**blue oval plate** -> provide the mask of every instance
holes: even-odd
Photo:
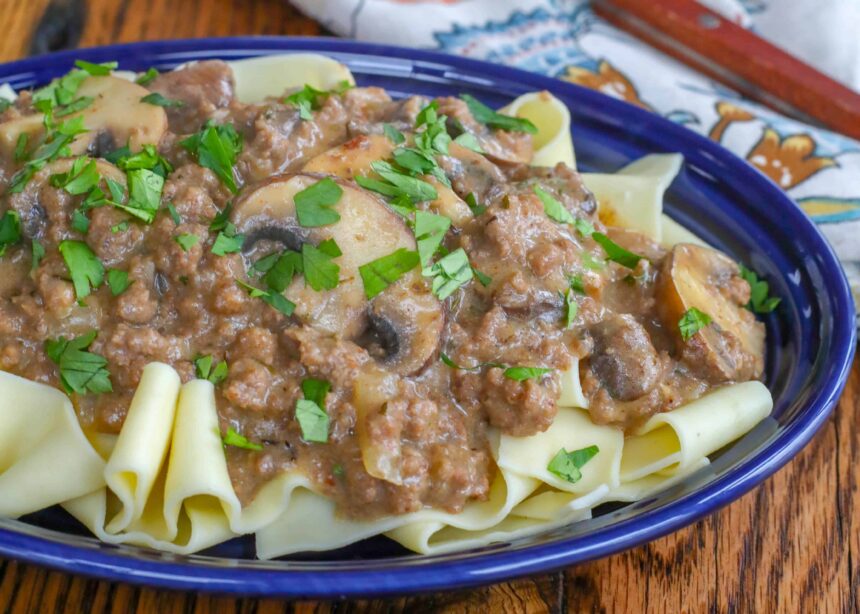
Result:
[[[667,197],[667,212],[686,227],[762,274],[783,304],[767,318],[768,350],[766,381],[776,401],[772,417],[714,457],[712,465],[655,497],[621,507],[606,508],[596,518],[534,537],[449,555],[421,556],[407,553],[385,538],[372,539],[343,550],[265,562],[254,560],[253,539],[237,539],[195,556],[176,556],[139,548],[101,544],[60,509],[47,510],[18,521],[0,520],[0,555],[93,576],[169,588],[278,596],[329,598],[443,590],[498,581],[559,568],[615,553],[671,532],[736,499],[781,467],[806,444],[832,410],[843,388],[855,349],[854,310],[849,288],[836,257],[819,232],[782,190],[746,163],[709,140],[646,111],[572,84],[506,67],[428,52],[330,39],[228,38],[130,44],[66,52],[0,65],[0,80],[18,89],[39,85],[67,71],[75,58],[96,62],[118,60],[123,70],[168,69],[190,60],[238,58],[294,51],[325,53],[349,65],[360,85],[384,86],[394,96],[471,94],[498,108],[522,92],[548,89],[571,109],[577,156],[581,169],[610,171],[651,152],[681,152],[687,161]]]

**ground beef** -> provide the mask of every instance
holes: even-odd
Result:
[[[160,74],[149,86],[152,91],[157,92],[169,99],[182,102],[182,105],[173,105],[166,107],[170,129],[175,133],[184,134],[198,131],[215,112],[229,106],[234,96],[234,85],[232,71],[226,63],[216,60],[192,63],[180,69]]]

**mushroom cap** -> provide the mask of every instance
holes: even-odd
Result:
[[[323,176],[306,174],[276,176],[252,190],[237,201],[232,212],[232,219],[238,231],[246,236],[246,249],[253,250],[260,241],[273,241],[297,250],[304,243],[318,244],[333,238],[343,254],[334,261],[340,266],[340,282],[333,290],[315,291],[300,278],[295,278],[283,294],[297,306],[294,314],[299,320],[321,331],[344,338],[358,340],[370,329],[376,329],[376,337],[385,354],[380,360],[384,366],[399,373],[410,373],[421,369],[434,354],[439,343],[444,323],[443,305],[430,291],[419,270],[413,269],[369,302],[366,296],[358,267],[402,248],[416,250],[415,239],[401,218],[373,194],[348,181],[336,180],[343,192],[333,209],[341,216],[339,221],[325,226],[306,228],[298,224],[294,199],[296,194],[321,180]],[[397,343],[385,339],[393,330]]]
[[[376,161],[383,160],[390,157],[395,148],[394,143],[383,135],[359,135],[344,143],[327,150],[308,161],[303,168],[303,173],[321,173],[345,179],[351,179],[356,176],[371,173],[371,164]]]
[[[87,153],[99,139],[110,138],[116,147],[129,146],[132,151],[138,151],[146,144],[157,145],[167,129],[167,115],[162,107],[140,101],[150,93],[146,88],[122,78],[111,76],[90,77],[83,80],[75,95],[93,97],[93,102],[85,108],[63,119],[67,121],[79,116],[83,117],[83,123],[88,131],[77,136],[70,146],[72,155],[81,155]],[[0,124],[0,149],[5,156],[11,156],[20,135],[26,133],[31,141],[44,132],[44,114],[34,113]]]

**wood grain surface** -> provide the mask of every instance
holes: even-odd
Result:
[[[332,603],[242,599],[161,591],[82,578],[0,559],[0,614],[51,613],[172,613],[389,612],[632,612],[860,612],[860,497],[857,472],[860,456],[860,363],[855,362],[848,386],[835,413],[812,442],[794,461],[757,489],[725,509],[688,528],[634,550],[558,573],[465,591],[399,599]],[[325,31],[278,0],[0,0],[0,62],[60,48],[150,39],[243,34],[315,35]]]

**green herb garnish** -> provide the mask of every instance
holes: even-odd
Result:
[[[340,199],[344,190],[332,179],[327,177],[295,194],[294,199],[297,217],[300,225],[304,227],[317,227],[332,224],[340,220],[340,215],[332,208]]]
[[[196,377],[210,382],[214,385],[221,383],[226,379],[228,372],[228,366],[226,361],[221,361],[216,364],[211,354],[197,357],[194,361]]]
[[[328,239],[316,247],[306,243],[302,245],[302,267],[306,283],[316,291],[333,289],[338,286],[340,267],[332,260],[342,254],[334,239]]]
[[[582,478],[581,469],[586,463],[599,453],[599,446],[593,445],[582,449],[568,452],[562,447],[549,463],[547,467],[548,471],[562,479],[571,483],[576,483]]]
[[[573,224],[575,220],[568,210],[556,199],[550,194],[538,186],[534,186],[534,191],[541,201],[543,205],[546,215],[558,223],[569,224]]]
[[[240,434],[231,427],[228,427],[227,433],[223,436],[222,441],[224,446],[230,446],[255,451],[263,451],[263,446],[259,444],[251,442],[247,438]]]
[[[115,61],[98,64],[91,63],[83,60],[75,60],[75,66],[83,70],[93,76],[106,76],[118,67],[118,63]]]
[[[363,284],[366,297],[372,299],[419,264],[419,253],[401,248],[392,253],[360,266],[359,271]]]
[[[156,78],[159,76],[159,71],[153,67],[149,67],[147,71],[139,76],[135,79],[135,83],[140,85],[145,86],[152,82]]]
[[[465,101],[471,113],[475,120],[492,128],[510,131],[525,132],[531,134],[537,134],[537,128],[533,123],[526,119],[500,114],[468,94],[461,94],[460,98]]]
[[[684,341],[688,341],[694,335],[712,322],[712,318],[707,314],[694,307],[690,307],[682,316],[678,323],[679,330]]]
[[[64,259],[75,289],[76,296],[79,301],[89,295],[92,289],[97,289],[104,281],[104,268],[101,262],[85,242],[73,240],[60,241],[58,248]]]
[[[45,345],[45,352],[51,360],[58,365],[60,372],[60,379],[64,389],[68,392],[83,394],[88,392],[95,393],[103,393],[112,391],[109,372],[106,367],[107,361],[103,356],[86,351],[97,336],[97,332],[93,330],[85,335],[68,340],[62,336],[55,340],[46,340]]]
[[[608,259],[630,269],[635,269],[639,261],[643,259],[644,257],[631,252],[620,246],[603,233],[595,232],[591,235],[593,240],[603,247]]]
[[[750,299],[745,307],[754,313],[763,314],[770,313],[780,304],[781,300],[779,297],[769,297],[769,283],[760,279],[756,273],[742,264],[739,264],[740,275],[750,285]]]
[[[242,141],[241,136],[235,129],[232,124],[218,125],[207,122],[206,126],[200,131],[180,142],[181,146],[193,154],[201,166],[208,168],[214,172],[225,186],[234,194],[238,192],[238,188],[234,175],[234,167],[238,155],[242,150]]]
[[[296,418],[302,431],[302,438],[309,442],[324,443],[328,441],[329,418],[325,410],[325,398],[330,388],[330,383],[324,380],[312,378],[307,378],[302,381],[302,388],[305,399],[297,400],[295,411]]]
[[[107,283],[113,296],[118,296],[127,290],[133,282],[129,280],[128,272],[114,269],[109,269],[107,272]]]
[[[432,291],[440,300],[444,300],[459,288],[470,281],[474,275],[466,253],[461,247],[456,250],[440,259],[432,265],[423,269],[422,274],[432,279]]]
[[[200,237],[195,234],[183,233],[174,237],[175,242],[181,246],[182,250],[186,252],[199,242]]]
[[[168,99],[158,92],[154,92],[142,97],[140,100],[141,102],[162,107],[177,107],[184,106],[184,102],[180,100]]]
[[[440,246],[451,225],[451,221],[448,217],[431,213],[424,211],[416,211],[415,216],[414,232],[417,243],[417,247],[422,267],[427,267]]]
[[[9,209],[0,218],[0,256],[4,255],[8,247],[19,242],[22,235],[20,217],[17,211]]]
[[[532,367],[518,367],[509,367],[505,369],[503,375],[509,379],[516,381],[524,381],[530,379],[538,379],[548,373],[552,372],[552,369],[548,368]]]

